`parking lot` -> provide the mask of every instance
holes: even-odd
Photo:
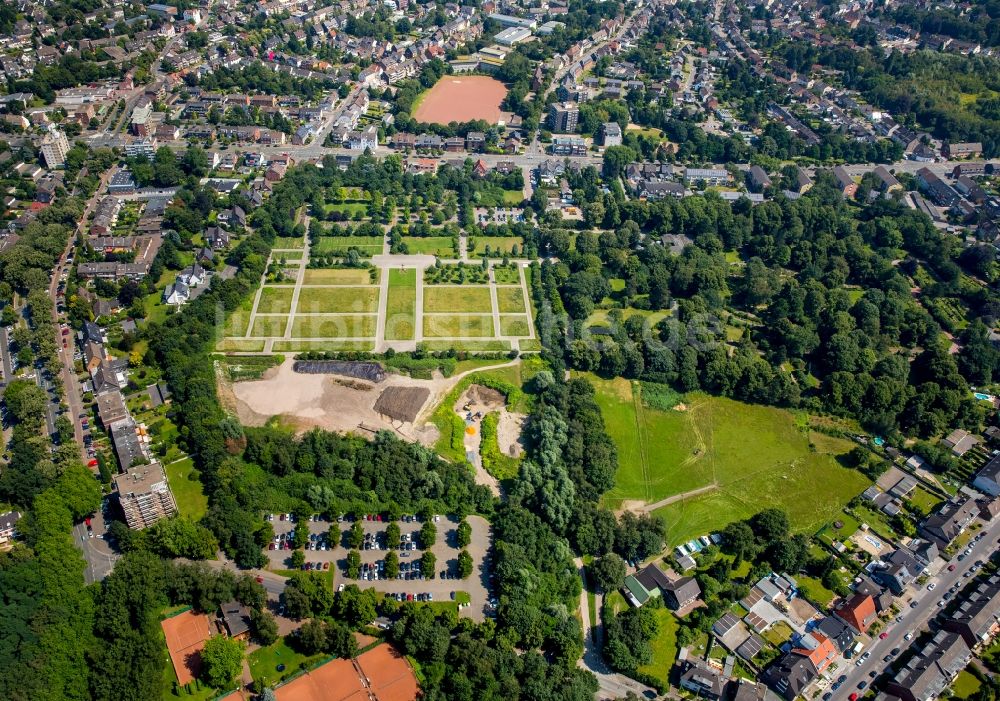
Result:
[[[416,519],[397,521],[403,541],[412,544],[410,549],[397,549],[402,577],[392,579],[349,579],[346,575],[348,547],[348,535],[353,523],[346,519],[341,522],[320,519],[307,521],[311,538],[304,552],[307,565],[322,571],[333,570],[333,587],[352,583],[363,589],[372,588],[390,595],[430,595],[433,602],[451,602],[454,592],[467,592],[471,603],[460,612],[480,622],[490,611],[489,575],[486,557],[491,540],[489,523],[481,517],[469,516],[466,520],[471,528],[471,540],[466,548],[473,561],[473,574],[465,580],[457,579],[457,558],[462,549],[455,546],[458,520],[438,515],[436,543],[429,549],[436,557],[435,575],[433,579],[419,577],[419,561],[424,551],[418,538],[422,523]],[[385,534],[388,522],[362,519],[362,528],[370,549],[359,549],[362,567],[374,572],[388,552]],[[271,522],[279,543],[265,551],[270,561],[270,570],[290,569],[292,550],[290,543],[281,549],[282,536],[287,543],[296,524],[275,514]]]

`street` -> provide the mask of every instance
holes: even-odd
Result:
[[[84,521],[73,526],[73,536],[74,542],[82,551],[87,564],[84,574],[85,581],[89,584],[102,581],[111,571],[119,556],[111,549],[106,540],[102,537],[106,532],[107,525],[102,514],[98,513],[90,519],[94,535],[91,536]]]
[[[986,536],[971,545],[973,551],[960,562],[955,557],[948,563],[957,565],[954,571],[949,571],[947,565],[925,585],[915,591],[912,600],[918,603],[917,608],[910,608],[908,604],[900,602],[903,609],[900,622],[890,624],[885,631],[888,635],[885,639],[875,638],[865,651],[872,654],[859,666],[855,663],[840,673],[848,676],[832,698],[837,700],[846,699],[854,692],[861,696],[864,692],[858,688],[858,683],[865,682],[867,687],[874,679],[868,675],[873,671],[880,675],[888,668],[894,666],[894,661],[887,663],[882,660],[894,648],[905,650],[928,624],[926,623],[944,609],[936,604],[955,583],[967,584],[971,579],[962,577],[978,559],[986,560],[997,547],[997,536],[1000,531],[1000,521],[994,519],[980,530]],[[913,640],[905,640],[906,633],[913,633]],[[931,592],[927,588],[932,582],[935,586]]]

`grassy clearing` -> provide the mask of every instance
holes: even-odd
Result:
[[[255,337],[279,337],[283,336],[287,322],[287,317],[256,317],[250,334]]]
[[[615,487],[605,496],[610,505],[617,506],[626,499],[653,502],[705,487],[709,490],[680,500],[654,511],[665,518],[670,545],[723,528],[727,524],[773,506],[787,511],[793,529],[812,533],[839,513],[845,504],[871,483],[859,473],[841,467],[831,454],[810,449],[808,434],[797,428],[794,415],[782,410],[697,394],[686,397],[684,410],[661,411],[645,407],[634,393],[635,385],[619,378],[609,382],[591,376],[607,427],[619,450],[619,467]]]
[[[620,310],[623,322],[634,316],[639,316],[643,317],[648,328],[654,327],[662,320],[670,315],[670,311],[656,311],[642,310],[629,307]],[[599,309],[591,313],[586,322],[586,327],[609,327],[611,323],[609,316],[609,310]]]
[[[979,691],[982,684],[978,679],[967,670],[963,670],[956,678],[952,685],[953,696],[962,699],[968,698]]]
[[[424,336],[430,338],[452,337],[469,338],[489,338],[494,336],[493,319],[491,315],[467,315],[429,316],[424,316],[423,321]]]
[[[416,270],[389,270],[389,285],[386,311],[385,334],[386,340],[413,340],[415,329],[416,286]]]
[[[501,335],[505,336],[524,337],[530,336],[530,329],[527,317],[526,315],[502,315],[500,318]]]
[[[372,286],[363,287],[346,287],[308,288],[300,289],[296,313],[364,313],[377,311],[378,305],[379,288]]]
[[[274,342],[273,347],[274,352],[301,352],[317,350],[322,351],[372,351],[374,346],[373,341],[344,341],[332,339],[328,341],[285,340]]]
[[[469,351],[467,352],[505,351],[510,350],[510,343],[506,341],[496,340],[481,341],[475,340],[445,341],[439,341],[429,340],[424,342],[424,346],[430,351],[448,350]]]
[[[291,335],[295,338],[354,338],[375,337],[377,316],[369,315],[338,315],[336,316],[318,316],[296,317],[293,323]]]
[[[465,288],[429,287],[424,290],[424,312],[443,312],[492,313],[492,306],[489,288]]]
[[[524,194],[522,190],[504,190],[503,201],[506,205],[515,206],[520,205],[524,200]]]
[[[481,257],[485,255],[487,246],[489,247],[491,256],[498,256],[502,257],[503,254],[510,254],[514,246],[518,246],[519,252],[523,244],[523,240],[519,237],[508,237],[476,236],[474,242],[474,247],[470,254],[477,257]],[[520,201],[520,192],[518,192],[518,204]]]
[[[274,242],[273,249],[278,250],[287,249],[292,250],[303,249],[305,245],[304,238],[294,237],[276,237]]]
[[[837,594],[825,587],[819,579],[799,573],[796,577],[796,580],[802,593],[811,601],[823,608],[827,608]]]
[[[247,339],[239,339],[227,338],[219,342],[216,347],[219,352],[261,352],[264,348],[264,341]]]
[[[677,634],[678,624],[677,620],[670,610],[664,607],[654,610],[658,623],[658,634],[649,642],[652,649],[652,658],[650,664],[638,668],[639,672],[655,677],[666,685],[669,683],[669,675],[675,663],[678,649],[677,642]]]
[[[223,336],[241,336],[245,335],[249,325],[251,316],[253,301],[253,296],[248,296],[237,309],[232,312],[226,320],[222,332]]]
[[[370,271],[366,269],[307,269],[304,273],[303,285],[362,285],[377,284],[377,268],[376,272],[376,280],[373,281]]]
[[[497,285],[514,285],[521,286],[520,270],[513,264],[504,267],[502,264],[493,266],[494,278]]]
[[[525,307],[523,291],[520,287],[515,288],[509,287],[497,287],[497,293],[498,311],[501,313],[509,313],[522,314],[526,312]]]
[[[165,470],[171,490],[176,500],[178,509],[181,515],[196,521],[205,515],[208,505],[208,499],[204,492],[198,471],[194,467],[193,461],[190,457],[179,461],[164,465]]]
[[[257,650],[247,656],[248,662],[252,676],[255,681],[266,682],[270,686],[290,677],[302,670],[310,667],[324,658],[322,654],[309,657],[296,652],[289,647],[282,638],[271,645]],[[280,665],[284,665],[284,669],[280,672],[276,669]]]
[[[257,307],[257,312],[261,314],[288,314],[291,310],[293,293],[293,289],[289,288],[263,287]]]
[[[442,257],[450,257],[456,254],[453,237],[445,236],[431,236],[423,237],[405,236],[401,238],[409,254],[415,255],[419,254],[432,255]]]
[[[312,252],[316,255],[343,255],[351,248],[356,248],[364,255],[369,256],[379,254],[383,251],[383,241],[381,237],[348,236],[339,236],[335,237],[322,237],[312,246]]]

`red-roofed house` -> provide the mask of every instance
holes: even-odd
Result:
[[[834,615],[859,633],[865,633],[877,616],[874,600],[870,595],[862,594],[856,594],[843,603],[834,611]]]
[[[792,653],[808,658],[816,669],[821,675],[825,670],[838,655],[838,649],[831,639],[815,629],[801,638],[798,646],[792,649]]]

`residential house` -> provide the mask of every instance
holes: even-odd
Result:
[[[842,196],[846,199],[852,199],[857,193],[858,185],[843,166],[837,165],[832,171],[840,189]]]
[[[772,186],[772,181],[766,172],[759,165],[754,165],[750,167],[748,174],[748,183],[754,192],[763,192]]]
[[[1000,631],[1000,574],[994,573],[988,577],[981,579],[964,592],[963,598],[956,609],[944,618],[944,627],[962,636],[969,648],[974,650],[983,645],[987,645]]]
[[[190,298],[190,290],[187,285],[181,282],[176,282],[166,287],[163,293],[163,303],[168,305],[179,306],[187,303]]]
[[[230,243],[230,235],[228,231],[217,226],[207,228],[204,234],[205,243],[210,248],[215,250],[224,249],[228,247]]]
[[[880,165],[875,168],[873,172],[874,176],[879,182],[879,186],[880,190],[887,193],[902,190],[902,185],[888,169],[884,166]]]
[[[678,676],[678,683],[681,688],[692,692],[700,698],[705,698],[717,701],[725,695],[726,681],[720,671],[707,662],[696,657],[686,657],[679,662],[680,672]]]
[[[953,188],[929,169],[925,167],[917,171],[917,180],[919,185],[922,190],[926,191],[933,201],[937,204],[944,207],[949,207],[955,204],[959,197]]]
[[[633,606],[640,607],[646,603],[650,598],[661,596],[672,583],[663,571],[656,564],[650,564],[640,571],[625,578],[623,591],[627,599]]]
[[[622,133],[621,126],[616,122],[609,122],[603,124],[601,128],[601,144],[606,147],[613,146],[620,146],[622,143]]]
[[[970,648],[960,634],[941,629],[912,657],[903,665],[889,681],[885,689],[903,701],[932,701],[942,695],[952,681],[968,664],[971,659]]]
[[[664,588],[664,599],[668,607],[675,611],[683,608],[697,601],[701,593],[700,587],[695,579],[691,577],[683,577],[672,581]]]
[[[980,443],[980,439],[973,435],[963,429],[955,429],[946,437],[941,441],[941,445],[951,450],[952,454],[957,457],[961,457],[976,445]]]
[[[941,505],[936,512],[926,517],[920,524],[918,530],[921,536],[934,542],[940,548],[947,548],[968,526],[977,517],[979,509],[974,500],[966,496],[959,494]]]
[[[250,610],[236,600],[220,604],[219,615],[219,624],[229,638],[237,640],[246,641],[250,638],[251,628]]]
[[[0,515],[0,549],[9,547],[14,539],[18,537],[17,525],[22,516],[20,512],[14,511],[8,511]]]
[[[1000,455],[996,455],[989,460],[980,470],[975,476],[972,482],[972,486],[979,491],[994,497],[1000,496]]]
[[[790,652],[785,654],[763,672],[761,679],[764,683],[779,695],[788,701],[792,701],[802,695],[806,688],[815,680],[818,675],[816,668],[808,657]]]
[[[945,144],[942,152],[944,156],[950,159],[973,158],[977,158],[981,157],[983,148],[981,142],[963,142],[961,143],[951,143]]]
[[[864,634],[876,619],[877,615],[873,596],[856,593],[837,607],[834,611],[834,615],[860,634]]]
[[[123,396],[120,390],[114,390],[101,393],[95,397],[95,403],[97,406],[98,415],[102,425],[106,428],[129,417],[129,413]]]
[[[856,637],[853,628],[836,616],[826,616],[816,625],[816,629],[833,642],[837,648],[841,653],[846,652],[854,643]]]

